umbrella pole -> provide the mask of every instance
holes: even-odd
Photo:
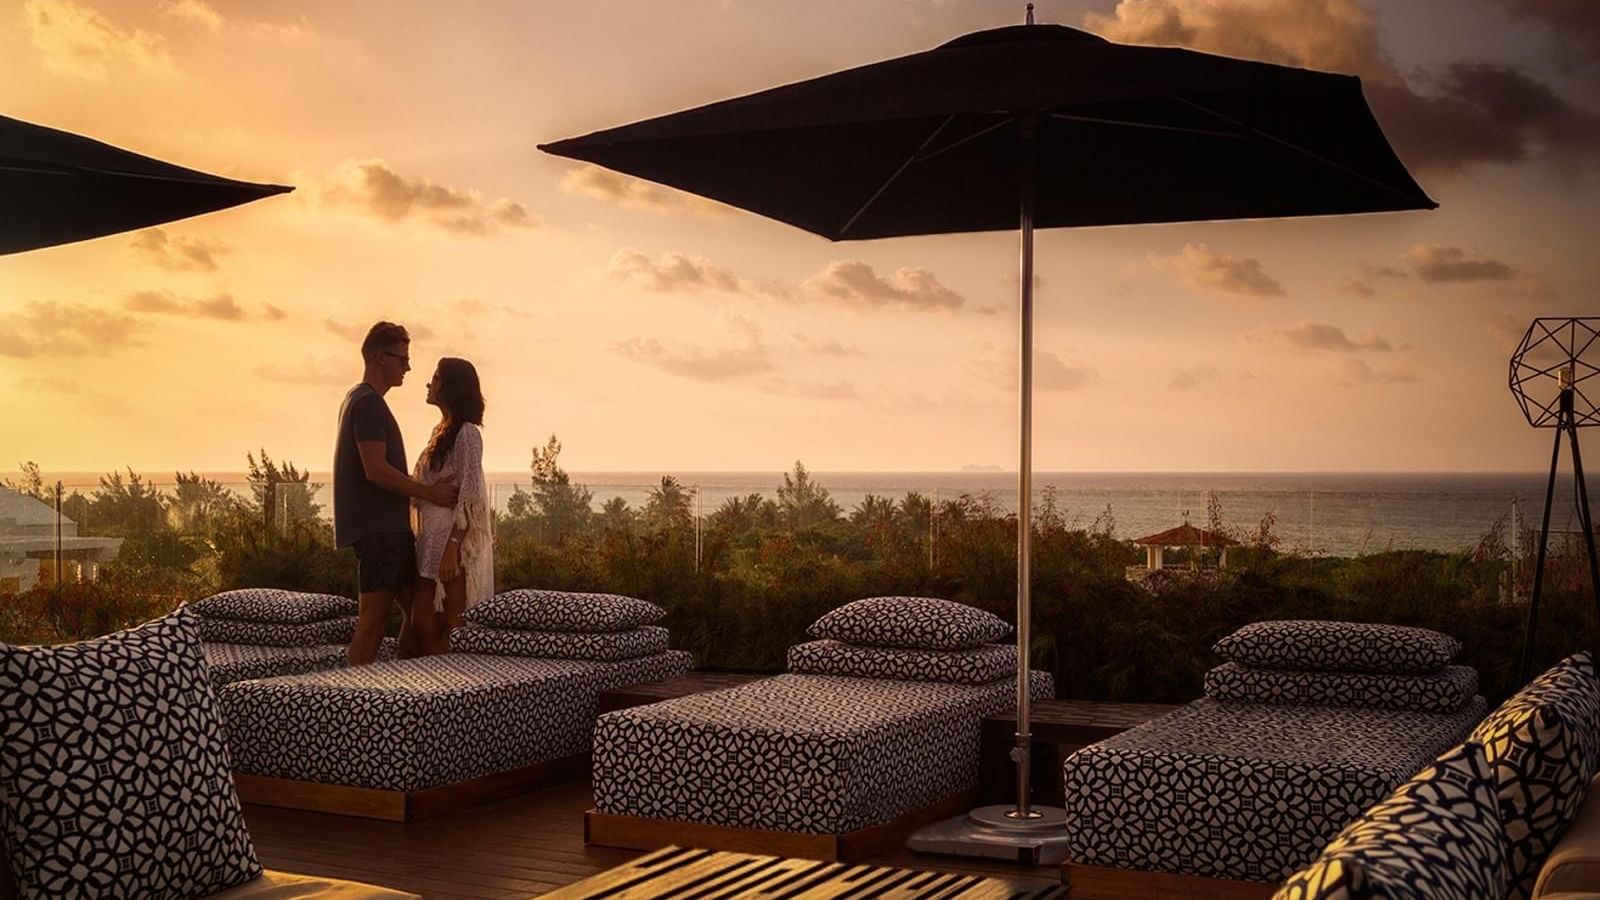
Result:
[[[1030,116],[1021,121],[1020,209],[1019,310],[1019,450],[1017,528],[1017,600],[1016,633],[1017,682],[1015,747],[1012,754],[1016,764],[1017,805],[1009,815],[1018,820],[1038,817],[1030,808],[1031,740],[1030,654],[1031,634],[1031,458],[1033,347],[1033,226],[1035,197],[1036,141],[1037,118]]]

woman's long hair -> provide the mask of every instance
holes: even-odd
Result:
[[[431,435],[425,456],[431,469],[439,470],[452,449],[463,423],[471,422],[482,427],[485,404],[478,375],[473,365],[468,360],[457,358],[442,358],[437,366],[440,379],[438,401],[444,416]]]

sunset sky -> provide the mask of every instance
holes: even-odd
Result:
[[[379,317],[410,326],[415,372],[388,397],[415,454],[436,416],[422,390],[439,356],[469,357],[485,379],[488,468],[517,471],[553,431],[572,471],[781,470],[798,458],[816,470],[940,470],[1016,463],[1016,235],[990,234],[836,244],[762,218],[539,153],[535,144],[924,49],[971,30],[1021,22],[1023,3],[962,0],[643,0],[615,3],[0,0],[0,111],[213,173],[296,186],[294,194],[139,232],[0,258],[0,471],[33,459],[47,471],[237,471],[255,447],[318,471],[329,468],[338,400],[360,376],[359,337]],[[1037,16],[1128,42],[1167,44],[1360,75],[1386,132],[1439,211],[1336,219],[1050,231],[1038,234],[1035,468],[1042,470],[1537,470],[1547,463],[1549,434],[1528,428],[1506,389],[1506,360],[1532,316],[1600,313],[1600,4],[1591,0],[1044,0]]]

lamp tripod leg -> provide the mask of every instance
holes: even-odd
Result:
[[[1585,476],[1583,469],[1576,427],[1567,430],[1572,453],[1580,526],[1583,530],[1597,615],[1597,621],[1600,621],[1600,561],[1597,561],[1594,528],[1591,510],[1588,501]]]
[[[1554,489],[1559,460],[1562,435],[1562,429],[1558,428],[1555,436],[1539,539],[1537,545],[1535,571],[1524,635],[1524,642],[1519,663],[1519,683],[1525,683],[1531,679],[1534,640],[1546,558]]]

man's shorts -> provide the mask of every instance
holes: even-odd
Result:
[[[409,530],[404,532],[375,533],[362,536],[355,541],[354,547],[359,563],[359,590],[364,593],[386,590],[409,589],[417,579],[418,572],[415,559],[415,543],[413,534]]]

